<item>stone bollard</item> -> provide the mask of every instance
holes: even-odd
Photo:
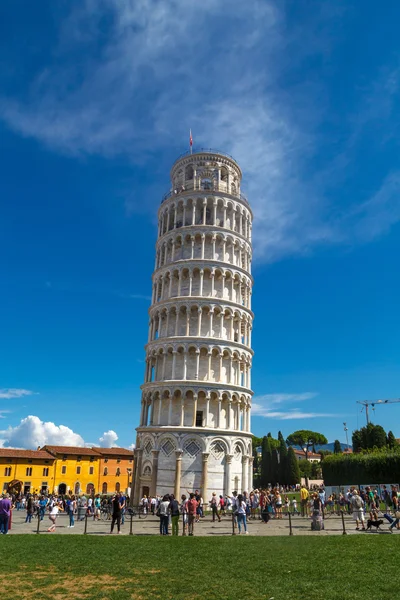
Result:
[[[36,533],[39,534],[40,532],[40,512],[38,512],[38,518],[37,529]]]
[[[130,514],[130,530],[129,535],[133,535],[133,510]]]

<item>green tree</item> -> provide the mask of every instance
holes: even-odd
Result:
[[[264,488],[271,482],[272,466],[272,449],[270,439],[268,436],[264,436],[262,440],[262,445],[261,468],[261,484]]]
[[[279,478],[280,473],[279,464],[279,456],[278,451],[279,450],[275,449],[272,452],[272,460],[271,479],[271,483],[274,485],[278,483],[280,483]]]
[[[357,453],[361,451],[363,447],[362,442],[362,438],[361,431],[359,430],[355,430],[352,434],[352,441],[353,453]]]
[[[288,436],[287,440],[287,444],[299,447],[305,451],[305,457],[307,461],[310,448],[315,452],[315,446],[320,445],[327,444],[327,438],[321,433],[308,430],[298,430]]]
[[[299,469],[302,477],[304,477],[307,479],[311,476],[312,468],[311,464],[308,460],[304,459],[300,459],[298,462]]]
[[[252,447],[254,448],[261,447],[263,438],[254,436],[252,436]]]
[[[333,450],[334,454],[338,454],[342,453],[342,449],[340,441],[336,439],[334,442],[334,448]]]
[[[353,452],[359,452],[362,450],[367,450],[375,448],[384,448],[387,444],[387,438],[385,430],[379,425],[375,425],[370,423],[366,426],[353,432],[352,436]]]
[[[279,448],[279,483],[285,485],[287,484],[287,459],[288,453],[287,446],[285,442],[284,438],[280,430],[278,434],[278,439],[280,443]]]
[[[299,466],[299,462],[297,459],[293,448],[291,446],[288,448],[287,461],[287,466],[286,481],[287,485],[295,485],[299,483],[301,478]]]
[[[399,445],[392,431],[389,431],[387,435],[387,445],[392,449]]]
[[[311,465],[311,478],[314,479],[321,479],[322,472],[322,468],[320,463],[315,461],[315,462],[310,463]]]

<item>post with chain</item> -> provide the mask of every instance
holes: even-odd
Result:
[[[343,531],[342,535],[347,535],[347,534],[345,526],[344,516],[344,512],[342,509],[341,513],[342,523]]]
[[[130,530],[129,534],[132,535],[133,535],[133,510],[131,510],[130,515]]]
[[[185,513],[182,513],[182,517],[183,521],[182,520],[183,527],[182,532],[182,536],[186,536],[186,528],[185,517]]]
[[[40,511],[38,511],[38,518],[37,529],[36,533],[39,534],[40,532],[40,522],[41,518]]]
[[[85,534],[87,534],[87,526],[88,516],[86,511],[85,518],[84,533]]]
[[[292,513],[288,512],[289,522],[289,528],[290,530],[289,535],[293,535],[292,527],[292,523],[291,514]]]
[[[235,526],[235,518],[234,511],[232,511],[232,535],[236,535]]]

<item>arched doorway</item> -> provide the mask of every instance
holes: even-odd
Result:
[[[86,494],[90,495],[94,495],[95,493],[95,489],[94,484],[90,483],[88,483],[86,489]]]
[[[116,492],[120,492],[120,484],[121,483],[117,482],[115,487],[116,491]]]
[[[142,498],[143,498],[145,494],[148,498],[150,494],[149,495],[150,490],[149,486],[143,486],[142,489]]]
[[[102,493],[105,494],[107,493],[107,484],[105,481],[102,486]]]
[[[67,490],[67,487],[65,483],[60,483],[58,487],[58,494],[61,495],[65,495]]]
[[[80,491],[80,483],[78,482],[77,481],[74,487],[74,493],[75,495],[79,495]]]

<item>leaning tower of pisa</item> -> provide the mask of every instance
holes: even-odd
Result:
[[[204,151],[185,155],[177,160],[171,170],[172,190],[163,198],[158,214],[158,234],[146,357],[145,381],[143,385],[140,424],[137,430],[135,481],[133,491],[133,502],[144,495],[172,493],[179,495],[199,488],[206,502],[214,491],[218,494],[228,494],[235,490],[249,490],[252,486],[252,456],[250,420],[252,391],[250,378],[252,358],[251,339],[253,315],[251,308],[252,210],[240,190],[242,174],[239,165],[229,156],[219,152]]]

